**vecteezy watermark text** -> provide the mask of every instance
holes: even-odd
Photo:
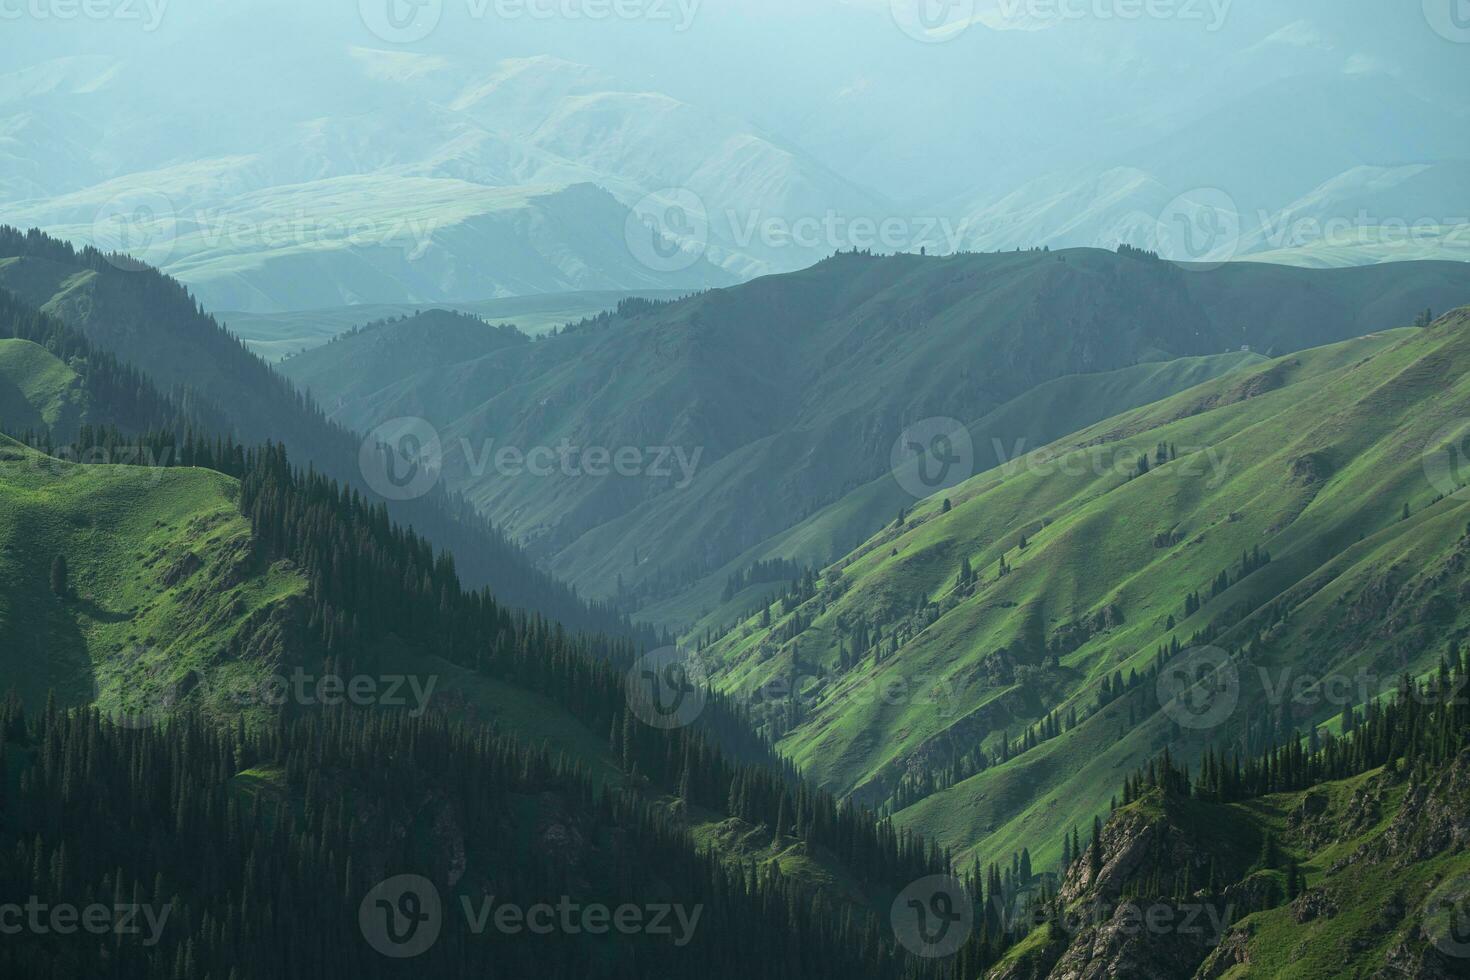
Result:
[[[1157,902],[1144,903],[1126,900],[1114,903],[1095,900],[1078,905],[1059,909],[1050,904],[1033,906],[1027,914],[1007,916],[1014,929],[1018,924],[1031,929],[1050,924],[1072,937],[1087,928],[1115,923],[1120,933],[1126,936],[1151,935],[1197,936],[1218,938],[1234,919],[1234,907],[1229,904],[1218,905],[1210,902]]]
[[[155,32],[161,24],[170,0],[0,0],[0,21],[14,21],[27,18],[39,21],[73,22],[80,20],[99,22],[137,23],[145,32]]]
[[[977,23],[993,28],[1037,30],[1069,22],[1086,21],[1133,23],[1148,20],[1198,23],[1208,32],[1217,32],[1224,27],[1234,0],[985,0],[983,7],[981,0],[890,0],[893,22],[909,37],[927,43],[940,43],[956,39]]]
[[[182,241],[209,252],[220,249],[277,251],[293,248],[387,248],[401,251],[411,258],[418,258],[428,250],[438,229],[438,219],[418,215],[390,216],[343,216],[302,211],[261,215],[178,205],[168,195],[142,187],[113,195],[94,214],[91,229],[91,243],[108,256],[121,257],[113,263],[126,270],[137,268],[137,261],[161,267],[173,258]]]
[[[677,948],[684,948],[694,939],[704,911],[703,904],[655,903],[609,905],[593,902],[580,902],[565,894],[556,901],[525,904],[502,901],[492,894],[478,897],[460,896],[458,906],[469,934],[478,937],[492,932],[498,935],[566,936],[644,935],[668,938]],[[359,906],[359,927],[369,945],[384,956],[397,959],[413,958],[427,952],[438,940],[445,924],[445,904],[434,882],[416,874],[394,876],[371,888]]]
[[[95,903],[84,906],[66,903],[51,904],[44,902],[37,896],[30,896],[25,902],[0,904],[0,935],[11,936],[20,934],[70,936],[80,932],[94,936],[142,936],[141,945],[151,947],[157,944],[172,912],[172,904],[160,905],[122,903],[111,905]]]
[[[791,249],[829,253],[855,251],[956,253],[968,238],[970,222],[943,216],[853,214],[830,208],[819,214],[769,214],[758,209],[711,212],[697,193],[685,187],[671,187],[645,196],[631,207],[625,225],[626,243],[632,256],[647,268],[666,273],[686,270],[702,260],[716,243],[758,255]]]
[[[145,665],[143,675],[134,674],[125,682],[104,684],[100,677],[94,684],[94,699],[111,705],[107,713],[115,725],[127,728],[144,728],[159,725],[187,707],[213,700],[238,710],[256,707],[334,707],[346,705],[362,708],[401,708],[414,718],[422,717],[428,710],[439,681],[438,675],[385,674],[344,676],[336,673],[312,674],[299,667],[288,674],[246,678],[209,678],[194,671],[174,680],[161,676],[169,660],[160,650],[136,644],[121,655],[124,660]]]
[[[847,682],[842,674],[820,669],[807,668],[794,675],[781,674],[774,676],[745,693],[743,699],[753,704],[772,703],[794,703],[807,710],[835,702],[860,706],[879,705],[893,707],[914,704],[927,706],[935,716],[948,717],[957,698],[954,682],[944,675],[932,674],[910,676],[902,674],[875,676],[864,673]]]
[[[260,680],[225,686],[225,698],[238,707],[262,706],[281,707],[288,705],[334,707],[338,706],[406,708],[410,717],[420,718],[428,709],[439,680],[437,675],[424,676],[401,674],[370,675],[362,674],[346,677],[335,674],[311,674],[297,667],[290,675],[274,675]]]
[[[542,936],[557,934],[570,935],[650,935],[671,937],[674,947],[683,948],[691,942],[703,913],[703,905],[686,906],[674,903],[624,904],[614,907],[598,903],[579,903],[564,895],[555,903],[537,903],[525,906],[497,901],[494,895],[475,900],[465,895],[460,903],[472,934],[481,935],[493,926],[495,932],[506,935],[528,934]]]
[[[519,21],[546,22],[557,20],[577,22],[639,21],[669,26],[676,33],[685,33],[693,27],[703,0],[458,0],[464,17],[472,21],[514,22]],[[396,44],[409,44],[425,39],[438,29],[450,4],[443,0],[359,0],[359,11],[363,24],[381,40]]]
[[[1384,698],[1402,697],[1428,707],[1470,705],[1470,693],[1460,686],[1406,681],[1402,674],[1386,675],[1370,671],[1314,673],[1290,667],[1277,668],[1242,662],[1218,647],[1200,647],[1184,651],[1164,664],[1157,679],[1157,697],[1164,713],[1182,727],[1197,731],[1217,727],[1234,716],[1241,703],[1263,703],[1273,708],[1286,707],[1302,715],[1365,705]]]
[[[694,480],[703,453],[703,446],[691,450],[681,446],[624,446],[616,448],[577,445],[565,438],[553,446],[538,446],[526,449],[514,446],[496,447],[493,439],[485,440],[477,452],[466,438],[458,443],[471,476],[479,477],[493,469],[497,475],[511,477],[526,475],[541,478],[553,476],[602,478],[607,477],[674,479],[674,489],[684,489]]]
[[[1224,480],[1231,461],[1231,451],[1210,446],[1189,446],[1167,445],[1167,457],[1159,458],[1157,445],[1144,447],[1102,443],[1054,452],[1039,449],[1026,452],[1026,439],[1019,439],[1006,446],[1002,440],[993,438],[992,446],[1002,474],[1008,479],[1024,472],[1044,477],[1054,475],[1073,477],[1094,476],[1129,476],[1139,474],[1142,460],[1151,468],[1164,465],[1171,476],[1189,479],[1204,478],[1209,489],[1217,488]]]
[[[498,445],[492,437],[476,445],[466,437],[446,445],[437,429],[424,418],[408,417],[386,421],[369,433],[360,447],[359,467],[369,487],[387,500],[409,500],[424,496],[437,486],[450,459],[469,478],[480,479],[491,473],[505,478],[641,478],[668,482],[676,491],[686,489],[696,477],[704,448],[667,445],[619,446],[581,445],[565,437],[556,444],[528,447]]]

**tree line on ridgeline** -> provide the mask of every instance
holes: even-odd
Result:
[[[104,367],[88,385],[103,396],[92,399],[93,424],[139,434],[154,430],[182,434],[190,428],[211,438],[229,436],[249,446],[272,440],[289,444],[299,458],[310,458],[319,469],[370,492],[358,468],[361,438],[330,419],[310,395],[299,391],[204,309],[184,285],[156,269],[125,255],[106,254],[91,246],[79,248],[34,229],[23,231],[0,223],[0,256],[36,260],[94,274],[96,292],[91,335],[27,304],[19,297],[0,287],[0,338],[15,336],[20,328],[83,376],[82,357],[101,364],[104,354],[118,365],[115,379]],[[536,609],[572,627],[628,635],[650,645],[666,641],[666,635],[645,624],[634,623],[618,607],[580,596],[573,588],[541,569],[507,536],[461,497],[438,485],[422,497],[388,503],[395,520],[412,526],[439,546],[454,549],[462,576],[478,584],[495,584],[502,599],[517,606]],[[152,375],[139,368],[141,352],[123,369],[127,357],[105,354],[104,335],[123,347],[140,337],[161,334],[184,341],[204,363],[182,365],[174,373],[204,379],[200,383],[144,385]],[[160,418],[147,414],[164,389],[174,417]],[[175,356],[171,350],[147,351],[146,357],[164,362]],[[72,433],[55,432],[49,437],[62,444],[76,438]],[[141,393],[145,404],[134,409],[128,402]],[[228,392],[203,386],[228,384]]]

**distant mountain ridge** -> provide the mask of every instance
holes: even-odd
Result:
[[[1434,669],[1465,628],[1467,512],[1465,449],[1470,310],[1460,309],[1425,327],[1391,331],[1273,359],[1099,423],[926,500],[765,611],[716,634],[708,647],[710,668],[724,689],[760,692],[768,681],[795,673],[809,678],[801,698],[760,697],[769,733],[827,787],[894,808],[896,821],[952,843],[972,842],[982,861],[1001,858],[1040,839],[1046,863],[1058,856],[1067,821],[1106,811],[1120,775],[1143,765],[1164,746],[1183,761],[1212,745],[1261,752],[1312,726],[1330,727],[1343,708],[1337,697],[1281,700],[1280,680],[1359,678],[1350,692],[1353,708]],[[1240,679],[1218,717],[1169,705],[1154,682],[1171,657],[1193,650]],[[924,699],[874,700],[853,693],[917,678],[941,682],[942,711]]]
[[[803,272],[777,276],[667,304],[636,303],[574,331],[467,360],[426,330],[412,369],[372,363],[371,338],[348,337],[285,362],[280,370],[306,387],[337,421],[361,432],[406,416],[431,421],[447,448],[447,483],[588,594],[658,605],[699,583],[707,596],[736,571],[726,565],[890,470],[892,448],[906,426],[934,416],[973,423],[1049,381],[1180,358],[1249,350],[1268,357],[1410,322],[1428,305],[1442,310],[1470,298],[1470,264],[1422,263],[1323,272],[1243,263],[1198,273],[1141,254],[1072,250],[944,257],[840,255]],[[648,452],[660,447],[683,452],[689,473],[671,464],[663,474],[597,478],[556,471],[540,477],[500,473],[494,465],[496,451],[561,446]],[[1046,442],[1018,411],[999,429],[974,434],[982,447]],[[1093,421],[1137,403],[1121,390],[1102,386]],[[875,528],[845,525],[829,561]],[[675,603],[660,609],[685,627],[707,610]],[[407,343],[416,331],[409,321],[394,327]],[[372,392],[362,378],[395,378]],[[1154,398],[1179,389],[1153,387]]]
[[[1470,144],[1450,112],[1390,75],[1303,68],[1299,78],[1236,64],[1256,85],[1199,106],[1165,103],[1154,127],[1120,126],[1099,152],[1024,153],[1026,164],[992,169],[944,196],[867,185],[843,173],[855,160],[819,156],[794,139],[733,113],[574,61],[543,55],[483,63],[472,58],[337,43],[283,69],[246,60],[213,70],[251,93],[245,101],[227,84],[204,101],[185,98],[158,63],[97,55],[60,58],[0,75],[0,197],[12,224],[41,227],[63,238],[127,251],[186,282],[210,309],[271,313],[356,304],[421,304],[548,292],[712,287],[807,266],[833,252],[855,247],[894,252],[1134,245],[1183,261],[1196,257],[1178,239],[1177,219],[1205,221],[1218,249],[1287,264],[1334,266],[1409,259],[1470,259],[1470,218],[1453,202],[1466,198]],[[651,259],[629,242],[650,220],[659,236],[686,249],[673,260]],[[1351,235],[1324,235],[1302,220],[1347,222]],[[1274,121],[1283,103],[1306,107],[1286,122]],[[1436,224],[1404,241],[1398,224]],[[231,136],[210,121],[221,114],[238,122]],[[1384,195],[1383,184],[1396,180],[1406,192]],[[258,104],[293,107],[262,116]]]

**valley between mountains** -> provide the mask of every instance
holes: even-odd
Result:
[[[329,888],[311,894],[331,922],[393,868],[424,868],[450,897],[673,894],[700,901],[720,926],[682,954],[642,937],[627,949],[656,975],[751,975],[744,931],[784,937],[780,977],[1338,976],[1343,968],[1455,976],[1454,923],[1441,914],[1469,874],[1464,706],[1441,695],[1466,683],[1470,363],[1470,273],[1454,262],[1325,271],[1249,265],[1200,272],[1130,250],[887,257],[841,254],[807,271],[679,299],[639,298],[535,337],[462,311],[425,310],[364,325],[268,368],[160,274],[10,230],[1,262],[0,649],[14,695],[0,720],[9,774],[0,827],[30,833],[58,801],[86,798],[98,832],[62,821],[83,855],[74,869],[41,881],[28,869],[57,853],[46,837],[0,871],[43,893],[132,883],[238,921],[248,892],[298,880],[299,871],[264,857],[268,832]],[[514,478],[446,456],[442,485],[418,500],[381,499],[353,452],[367,430],[412,415],[469,442],[702,448],[683,477]],[[916,882],[949,875],[977,902],[973,927],[952,954],[929,960],[887,931],[890,910]],[[705,707],[686,727],[647,727],[624,682],[645,651],[679,638]],[[140,790],[68,790],[57,765],[87,741],[141,781],[155,751],[202,747],[216,763],[179,769],[171,804]],[[190,841],[229,834],[219,899],[157,839],[139,851],[106,844],[100,830],[153,820],[163,805]],[[342,671],[376,678],[401,711],[335,709],[326,682]],[[171,941],[195,963],[230,964],[241,942],[200,918]],[[549,947],[509,946],[494,955],[597,973],[597,946],[571,939]],[[478,969],[489,951],[453,925],[420,966]],[[899,434],[936,415],[954,423],[915,460],[891,455]],[[1121,917],[1140,904],[1211,928],[1132,932]],[[70,953],[70,969],[153,962],[145,948]],[[382,968],[365,946],[323,971]],[[963,464],[926,483],[930,465],[965,443]],[[38,969],[37,949],[17,946],[7,964]],[[1314,939],[1306,958],[1286,952],[1304,929]],[[284,677],[303,695],[268,698]]]

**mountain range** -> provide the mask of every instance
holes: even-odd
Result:
[[[336,43],[279,64],[257,49],[199,68],[207,92],[178,90],[174,75],[204,57],[188,33],[160,35],[154,54],[124,56],[99,43],[96,52],[26,60],[0,79],[0,202],[10,223],[132,254],[182,279],[212,312],[283,313],[349,305],[468,303],[547,292],[703,288],[803,268],[836,251],[984,251],[1130,244],[1182,260],[1242,257],[1320,268],[1409,259],[1470,259],[1470,217],[1447,204],[1465,196],[1470,158],[1463,109],[1443,100],[1428,57],[1405,66],[1343,53],[1325,25],[1242,23],[1231,21],[1241,51],[1218,69],[1234,81],[1136,116],[1125,99],[1086,107],[1042,149],[1027,142],[1017,106],[973,105],[971,92],[927,93],[900,128],[940,115],[953,130],[928,161],[874,133],[862,152],[836,152],[834,137],[905,114],[867,80],[840,88],[819,107],[768,105],[691,79],[651,79],[627,65],[599,66],[553,55],[485,57],[463,51]],[[1035,73],[1020,51],[1060,43],[1058,31],[1006,31],[1005,62]],[[986,178],[947,189],[938,174],[970,167],[976,159]],[[905,160],[904,170],[864,165],[873,154]],[[308,43],[316,28],[303,25],[299,40],[275,38],[272,45]],[[241,13],[241,41],[262,28]],[[886,32],[860,42],[877,53]],[[1131,92],[1137,78],[1109,82]]]
[[[285,361],[280,368],[343,426],[361,432],[427,421],[445,448],[443,479],[559,575],[590,596],[614,600],[676,630],[729,619],[721,594],[729,578],[772,558],[816,567],[834,561],[916,499],[892,474],[894,449],[906,428],[937,417],[967,429],[968,456],[952,483],[1081,427],[1259,360],[1411,322],[1427,307],[1445,309],[1470,296],[1470,265],[1420,262],[1329,272],[1240,263],[1199,272],[1132,251],[1066,250],[946,257],[839,255],[810,269],[668,303],[626,302],[617,311],[534,342],[466,348],[465,329],[433,313],[364,330]],[[572,460],[531,478],[497,464],[505,449],[522,455],[559,448]],[[589,477],[578,462],[585,453],[635,452],[645,465],[638,472]]]
[[[1466,290],[1459,263],[1416,263],[1322,272],[1243,263],[1197,272],[1133,249],[939,257],[842,255],[810,270],[679,300],[623,299],[617,309],[536,338],[463,312],[432,310],[361,326],[282,365],[338,369],[344,401],[451,361],[534,381],[601,358],[608,336],[626,340],[638,371],[609,371],[609,393],[703,391],[692,365],[760,363],[735,347],[782,336],[795,386],[737,384],[745,426],[822,400],[823,357],[870,390],[912,350],[944,368],[914,390],[977,420],[939,433],[984,449],[943,480],[912,482],[908,468],[850,488],[787,541],[860,535],[827,560],[732,563],[715,613],[687,631],[704,709],[685,727],[646,726],[628,686],[650,638],[603,609],[569,602],[501,538],[492,562],[476,550],[489,533],[436,491],[407,509],[339,483],[347,430],[316,414],[163,275],[33,234],[6,233],[0,271],[0,423],[20,438],[0,437],[0,633],[12,696],[0,710],[0,832],[15,836],[0,877],[38,897],[129,888],[139,901],[209,910],[232,928],[190,923],[165,934],[170,965],[239,963],[238,930],[260,930],[289,961],[311,961],[311,943],[248,911],[260,882],[310,900],[325,924],[346,920],[400,869],[413,868],[443,901],[667,898],[716,916],[680,953],[654,943],[616,951],[673,976],[698,959],[711,976],[1067,977],[1080,969],[1211,977],[1252,971],[1333,977],[1343,964],[1455,976],[1453,901],[1464,881],[1465,708],[1437,695],[1470,682],[1463,657],[1470,312],[1435,315],[1418,304]],[[483,970],[525,954],[560,975],[618,975],[580,941],[500,948],[449,919],[417,967]],[[917,951],[891,911],[936,875],[973,906],[974,924],[945,958]],[[81,943],[57,960],[29,937],[4,949],[6,967],[53,977],[98,968],[102,954]],[[312,967],[321,976],[381,972],[371,929],[324,927],[339,955]],[[325,686],[344,671],[412,694],[354,708]],[[1211,931],[1130,930],[1125,917],[1142,907],[1206,920]],[[118,848],[122,827],[155,826],[166,812],[175,833],[146,848]],[[516,606],[551,603],[613,632],[569,630]],[[109,955],[155,977],[149,947],[124,941]],[[438,520],[454,557],[393,520]],[[578,387],[613,426],[652,410],[622,407]],[[498,580],[477,591],[455,569],[476,557]],[[728,941],[754,928],[773,938],[759,950]],[[113,760],[62,778],[61,759]],[[281,678],[302,678],[283,702],[267,694]],[[164,758],[180,795],[156,793]],[[1303,928],[1315,941],[1306,957],[1287,952]],[[181,859],[207,840],[215,863]],[[866,450],[895,466],[880,438]],[[287,429],[290,450],[261,431]],[[1341,694],[1340,677],[1372,680]]]

